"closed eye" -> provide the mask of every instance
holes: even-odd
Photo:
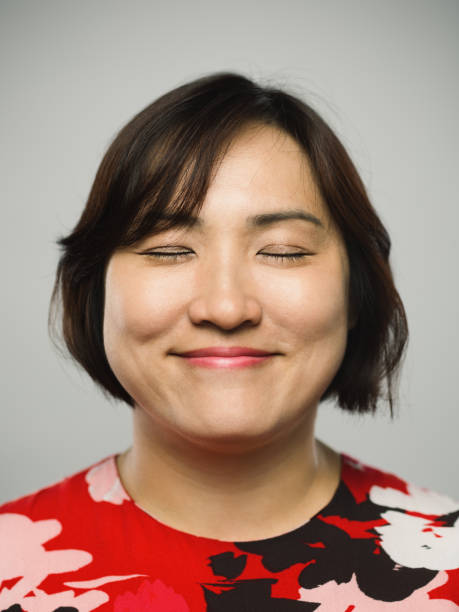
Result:
[[[191,255],[192,251],[178,251],[174,252],[158,251],[150,251],[142,254],[162,260],[166,260],[173,262],[181,261],[187,255]],[[258,253],[264,257],[274,258],[279,261],[298,260],[313,255],[313,253],[303,253],[299,252],[291,253],[262,253]]]
[[[170,261],[178,261],[180,257],[187,255],[192,253],[190,251],[172,252],[164,252],[157,251],[153,252],[142,253],[145,255],[158,258],[159,259],[167,259]]]
[[[271,257],[275,258],[279,260],[298,259],[306,257],[312,254],[307,253],[281,253],[283,254],[277,253],[261,253],[259,254],[267,257]]]

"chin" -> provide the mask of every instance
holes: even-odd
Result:
[[[242,453],[259,448],[268,444],[278,437],[281,433],[277,428],[276,432],[269,428],[261,428],[259,423],[252,426],[240,427],[231,426],[220,423],[219,426],[207,427],[205,431],[192,430],[181,431],[180,435],[193,445],[214,452],[229,453],[233,454]]]

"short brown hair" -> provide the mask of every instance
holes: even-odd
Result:
[[[253,123],[279,128],[295,139],[305,153],[324,201],[345,242],[350,266],[349,289],[349,307],[355,321],[348,333],[347,348],[340,367],[321,399],[335,398],[340,408],[352,412],[375,412],[379,398],[387,399],[393,416],[394,387],[408,338],[408,327],[403,304],[395,287],[389,260],[391,239],[369,200],[361,178],[341,142],[320,115],[301,99],[278,87],[263,86],[242,75],[233,73],[214,73],[182,85],[161,96],[139,113],[119,131],[102,159],[82,215],[72,232],[56,241],[62,249],[51,299],[48,323],[52,332],[58,304],[62,306],[60,320],[64,342],[70,354],[86,371],[108,397],[122,400],[133,407],[134,401],[115,376],[105,354],[103,338],[104,284],[106,264],[115,249],[133,244],[148,234],[171,227],[182,219],[199,212],[219,161],[242,128]],[[160,219],[167,206],[169,220]],[[383,382],[388,390],[384,396]]]

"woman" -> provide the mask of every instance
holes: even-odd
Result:
[[[69,351],[110,398],[120,399],[132,408],[134,435],[132,447],[38,492],[1,506],[0,528],[7,552],[0,561],[0,610],[167,610],[182,611],[384,610],[451,610],[459,604],[459,504],[446,497],[416,486],[332,449],[313,435],[319,402],[331,397],[349,412],[374,412],[381,397],[394,402],[393,388],[409,334],[404,309],[393,282],[389,260],[390,240],[345,149],[324,121],[305,103],[284,91],[261,86],[240,75],[220,72],[173,89],[142,111],[119,132],[103,159],[81,218],[71,234],[58,240],[63,250],[58,267],[50,315],[61,298],[63,336]]]

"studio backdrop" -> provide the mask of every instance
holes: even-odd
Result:
[[[1,115],[1,183],[2,348],[1,355],[2,420],[0,431],[0,502],[38,489],[131,444],[130,407],[106,400],[85,373],[56,351],[47,334],[48,307],[59,253],[54,240],[72,230],[84,206],[97,166],[115,133],[128,119],[167,90],[214,71],[235,71],[266,84],[278,85],[303,98],[324,116],[341,138],[364,179],[372,201],[392,239],[391,261],[397,286],[408,315],[410,339],[400,383],[399,402],[392,422],[384,402],[375,417],[346,415],[330,402],[319,407],[318,436],[335,448],[436,491],[459,498],[458,459],[459,401],[456,387],[459,358],[458,228],[459,224],[458,121],[459,3],[455,0],[298,0],[254,2],[115,0],[1,0],[0,9]]]

